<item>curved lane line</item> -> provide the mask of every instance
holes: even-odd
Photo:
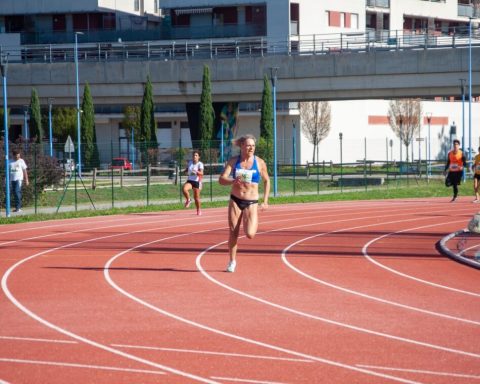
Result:
[[[311,280],[329,287],[335,289],[354,295],[386,304],[430,315],[475,325],[480,325],[480,321],[471,320],[450,315],[438,312],[435,312],[420,308],[385,299],[375,296],[373,296],[336,285],[315,277],[294,266],[287,258],[288,251],[293,247],[303,242],[314,238],[350,230],[359,229],[371,226],[372,225],[362,225],[364,226],[353,227],[330,232],[318,234],[301,239],[293,243],[284,249],[281,256],[283,262],[291,269],[297,273]],[[390,224],[391,223],[375,223],[375,225]],[[435,224],[434,226],[440,224]]]
[[[192,236],[190,235],[212,231],[210,230],[203,230],[186,234],[182,234],[159,240],[144,243],[123,251],[114,256],[105,264],[104,271],[105,278],[112,287],[120,293],[134,301],[156,312],[192,326],[237,340],[288,354],[307,359],[366,374],[380,377],[404,383],[415,384],[419,382],[404,379],[389,375],[381,374],[377,372],[338,362],[306,354],[292,350],[237,335],[190,320],[155,306],[133,295],[116,284],[110,276],[109,270],[112,263],[120,257],[131,251],[163,241],[184,236]],[[226,243],[226,240],[207,249],[200,254],[201,255],[219,245]],[[197,258],[197,267],[204,276],[206,274],[199,263]]]
[[[125,235],[121,233],[81,241],[60,246],[43,251],[23,259],[11,266],[3,276],[1,283],[2,289],[7,297],[16,307],[29,316],[45,326],[58,332],[89,345],[126,358],[178,375],[190,378],[194,380],[211,384],[220,384],[220,383],[185,372],[132,355],[111,347],[83,337],[58,326],[44,319],[31,311],[16,299],[9,290],[7,282],[10,275],[16,268],[22,264],[39,256],[61,249],[93,241]],[[149,231],[160,229],[162,227],[148,230]],[[140,232],[145,232],[145,229]]]
[[[392,232],[378,237],[373,239],[366,243],[362,249],[362,252],[366,259],[379,267],[395,274],[418,282],[438,288],[439,288],[476,297],[480,297],[480,293],[471,292],[439,284],[426,280],[415,277],[396,270],[385,265],[372,258],[367,251],[370,245],[378,241],[391,235],[430,227],[435,226],[445,225],[445,222],[440,224],[434,224]],[[463,222],[464,220],[460,221],[455,221],[450,223]]]

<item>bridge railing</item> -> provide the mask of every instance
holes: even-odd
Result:
[[[376,50],[432,49],[450,47],[464,47],[471,44],[476,46],[480,45],[480,34],[478,29],[474,30],[470,40],[469,31],[464,28],[457,28],[445,33],[437,31],[417,31],[411,30],[389,31],[368,31],[357,33],[323,34],[291,36],[287,39],[269,39],[262,37],[254,38],[164,41],[114,42],[83,43],[78,45],[79,61],[137,60],[179,60],[210,59],[230,57],[253,57],[282,54],[297,55],[306,55],[327,54],[345,52],[365,52]],[[29,63],[40,62],[74,62],[74,44],[50,44],[48,45],[26,45],[14,47],[0,46],[0,52],[9,54],[9,61]]]

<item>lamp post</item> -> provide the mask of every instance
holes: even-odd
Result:
[[[77,159],[78,173],[81,178],[81,132],[80,111],[79,88],[79,84],[78,61],[78,35],[82,35],[82,32],[75,32],[75,42],[74,57],[75,63],[76,85],[76,98],[77,120]]]
[[[224,159],[224,122],[222,119],[221,124],[221,136],[220,153],[220,162],[223,163]]]
[[[50,156],[53,157],[53,142],[52,123],[52,106],[53,98],[48,98],[48,112],[49,132],[49,148]]]
[[[24,137],[27,142],[28,142],[29,136],[28,115],[29,110],[29,106],[25,104],[24,109]]]
[[[3,89],[3,110],[4,124],[3,122],[4,130],[4,141],[5,163],[5,195],[6,193],[5,202],[6,206],[5,207],[6,217],[10,217],[10,196],[9,153],[9,138],[8,113],[7,90],[7,78],[8,60],[8,56],[1,54],[0,59],[0,68],[2,77]]]
[[[466,151],[465,150],[464,148],[465,138],[465,113],[464,109],[465,97],[465,79],[460,79],[461,85],[460,84],[461,89],[462,105],[462,152]]]
[[[274,196],[277,196],[277,159],[276,136],[277,132],[276,121],[277,120],[276,113],[276,91],[277,75],[278,67],[270,67],[271,73],[272,90],[273,98],[273,155],[273,163],[274,179],[273,188]]]
[[[457,129],[455,122],[453,121],[452,125],[450,127],[450,132],[452,137],[452,141],[457,138],[456,133],[456,127]],[[452,146],[452,143],[451,144]]]
[[[401,114],[399,118],[400,136],[400,165],[401,167],[402,159],[403,161],[402,156],[403,136],[403,118]]]
[[[341,192],[343,192],[343,147],[342,143],[343,137],[343,133],[341,132],[339,133],[340,151],[340,180]]]
[[[472,137],[472,105],[471,107],[472,99],[472,46],[471,42],[472,32],[472,16],[469,19],[469,134],[468,155],[468,159],[471,164],[472,157],[472,141],[471,143]]]
[[[430,176],[431,174],[431,162],[430,164],[431,156],[431,135],[430,137],[431,129],[431,123],[432,113],[430,112],[429,111],[426,115],[428,126],[428,152],[427,157],[428,155],[427,164],[427,175]]]

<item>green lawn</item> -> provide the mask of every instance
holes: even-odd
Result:
[[[139,212],[146,212],[179,209],[183,208],[180,187],[172,183],[121,187],[117,186],[92,189],[90,185],[85,185],[86,191],[81,183],[77,183],[76,200],[78,205],[86,204],[89,209],[82,209],[72,212],[60,212],[56,214],[45,214],[14,216],[8,218],[0,217],[0,224],[30,221],[39,221],[52,219]],[[452,189],[444,186],[443,179],[427,180],[403,179],[388,179],[383,186],[359,186],[342,188],[329,180],[312,177],[310,179],[302,178],[278,178],[277,196],[273,197],[273,177],[270,204],[298,203],[302,202],[385,199],[452,196]],[[212,183],[206,182],[202,191],[202,203],[205,208],[226,205],[231,188],[220,186],[215,179]],[[57,207],[65,191],[60,189],[55,191],[47,191],[43,193],[41,200],[37,202],[37,207]],[[92,210],[86,190],[95,204],[106,203],[110,208],[113,198],[114,205],[124,201],[136,201],[138,205],[122,208]],[[75,189],[68,189],[65,195],[61,206],[75,204]],[[472,189],[472,180],[468,181],[460,186],[460,196],[473,196]]]

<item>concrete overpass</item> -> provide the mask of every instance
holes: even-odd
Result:
[[[268,56],[208,59],[173,60],[135,59],[115,60],[79,61],[79,74],[81,87],[86,81],[90,84],[95,105],[123,105],[140,104],[143,93],[143,86],[148,74],[153,82],[155,103],[173,103],[196,102],[200,99],[203,65],[208,65],[211,71],[213,101],[260,101],[263,87],[263,76],[270,73],[270,68],[278,67],[277,99],[287,101],[319,100],[385,99],[389,98],[451,96],[460,95],[460,79],[468,79],[469,61],[469,50],[467,46],[403,50],[377,50],[357,52],[341,52],[322,54],[279,54]],[[75,105],[75,65],[73,61],[39,63],[10,63],[8,67],[8,103],[11,108],[29,104],[32,87],[36,88],[43,104],[49,96],[55,98],[55,105]],[[474,46],[472,50],[472,86],[474,95],[480,95],[480,47]]]

